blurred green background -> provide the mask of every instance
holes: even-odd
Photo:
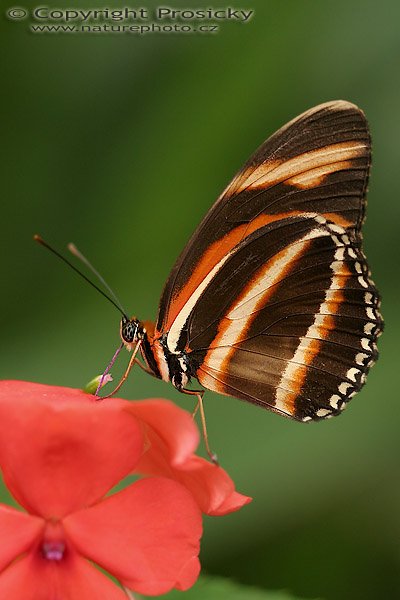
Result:
[[[373,163],[365,237],[366,250],[375,280],[382,293],[386,331],[380,342],[381,357],[365,387],[340,419],[303,426],[232,399],[206,394],[208,424],[212,445],[240,490],[254,497],[253,503],[235,515],[206,521],[202,552],[203,570],[269,589],[285,589],[301,598],[352,599],[400,598],[399,384],[393,376],[398,362],[399,304],[399,193],[398,189],[400,122],[400,2],[361,0],[215,1],[208,3],[169,0],[170,7],[236,7],[256,10],[254,18],[247,24],[223,21],[217,34],[63,34],[35,34],[28,32],[29,20],[10,21],[3,14],[12,3],[2,3],[1,33],[2,185],[1,218],[1,376],[79,387],[104,368],[119,342],[119,316],[115,309],[31,240],[37,231],[60,249],[73,240],[98,267],[132,313],[142,318],[154,318],[163,284],[180,250],[213,201],[252,151],[283,123],[315,104],[338,98],[355,102],[366,111],[373,137]],[[164,396],[191,410],[192,401],[136,369],[120,395],[129,398]],[[61,8],[100,8],[104,3],[51,0],[41,5]],[[19,5],[29,9],[40,4],[21,0]],[[125,354],[114,374],[120,373],[128,358]],[[107,4],[111,9],[125,6],[113,0]],[[149,9],[160,3],[142,2]]]

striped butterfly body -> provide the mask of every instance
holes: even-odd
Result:
[[[210,209],[178,259],[165,285],[155,327],[124,317],[121,324],[121,339],[130,351],[138,343],[148,371],[184,392],[193,377],[205,388],[245,400],[301,421],[316,420],[338,414],[364,383],[368,372],[377,357],[376,340],[382,329],[378,293],[371,279],[362,247],[361,228],[365,213],[365,196],[370,164],[370,139],[366,120],[361,110],[351,103],[336,101],[317,106],[285,125],[257,150]]]

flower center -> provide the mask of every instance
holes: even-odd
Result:
[[[45,559],[55,561],[59,561],[63,559],[65,554],[66,547],[64,542],[60,541],[48,541],[42,543],[41,550],[42,554]]]

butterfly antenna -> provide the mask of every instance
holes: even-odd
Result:
[[[121,312],[126,316],[126,312],[123,307],[119,299],[113,290],[106,281],[103,277],[95,268],[87,258],[87,257],[82,254],[75,244],[69,243],[67,247],[70,252],[82,262],[87,266],[87,267],[97,278],[104,286],[119,307]]]
[[[92,267],[88,261],[84,260],[82,261],[89,266],[95,275],[99,277],[100,280],[110,292],[112,297],[107,294],[72,263],[43,239],[40,235],[36,234],[33,237],[34,240],[43,246],[65,263],[110,302],[111,302],[124,317],[128,318],[127,314],[113,292],[112,292],[107,284],[105,284],[104,279],[98,275],[97,271]],[[78,258],[82,257],[78,251]]]

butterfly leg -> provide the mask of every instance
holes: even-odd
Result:
[[[145,365],[137,358],[135,358],[134,363],[138,365],[142,370],[148,374],[153,376],[154,378],[154,372]]]
[[[200,401],[198,400],[196,405],[192,413],[192,417],[194,420],[196,416],[199,409],[200,403]]]
[[[203,398],[205,391],[203,390],[189,390],[184,388],[180,388],[179,391],[185,394],[195,396],[197,397],[197,403],[192,415],[194,419],[199,410],[200,414],[204,442],[207,453],[211,461],[217,466],[219,466],[217,455],[210,448],[207,430],[206,418],[204,408]]]
[[[116,394],[122,386],[126,380],[133,366],[137,360],[136,356],[141,346],[142,340],[139,340],[134,349],[125,372],[122,377],[118,384],[111,393],[110,393],[98,399],[103,399],[108,398]]]

